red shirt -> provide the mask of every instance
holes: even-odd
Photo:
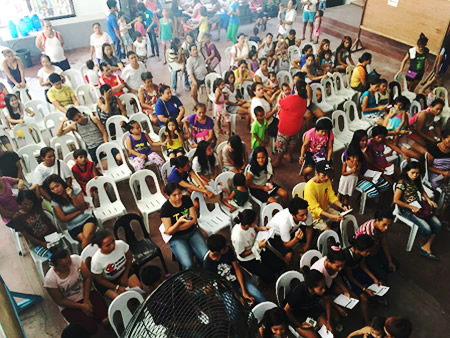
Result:
[[[307,100],[302,98],[298,95],[290,95],[283,99],[279,100],[280,107],[279,118],[278,131],[282,134],[288,136],[295,136],[300,130],[302,128],[303,118],[307,110]]]
[[[86,194],[86,186],[89,181],[94,178],[92,174],[94,163],[91,161],[87,160],[86,163],[86,171],[82,171],[76,162],[72,168],[73,175],[74,177],[77,181],[85,194]]]
[[[124,83],[124,82],[119,75],[115,74],[111,74],[111,77],[108,79],[103,76],[105,75],[101,75],[99,78],[100,85],[107,84],[111,86],[111,88],[112,88],[120,84]],[[119,91],[112,94],[116,96],[116,97],[120,97],[123,93],[124,95],[124,91]]]

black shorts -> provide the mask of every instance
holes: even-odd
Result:
[[[274,196],[276,195],[279,188],[279,186],[275,184],[273,184],[274,189],[273,189],[271,193],[269,193],[261,189],[254,189],[250,188],[251,195],[256,198],[260,201],[264,203],[266,203],[269,198],[269,197]]]
[[[11,144],[11,143],[8,137],[3,135],[4,136],[0,136],[0,140],[2,144],[6,146],[7,144]]]
[[[290,248],[286,248],[280,236],[276,235],[273,238],[269,239],[269,243],[283,256],[285,256],[289,253],[294,251]]]
[[[315,168],[315,162],[313,158],[313,153],[309,152],[305,152],[304,157],[304,167],[307,168],[305,167]]]
[[[89,217],[84,223],[84,224],[73,229],[69,230],[69,233],[72,238],[76,239],[79,234],[83,232],[84,226],[85,225],[88,223],[93,223],[97,226],[97,222],[95,218],[93,217]]]
[[[98,164],[99,162],[97,158],[96,152],[98,147],[90,149],[88,149],[88,152],[91,158],[94,163]],[[115,158],[116,157],[118,153],[119,155],[119,150],[115,148],[114,147],[111,151],[111,152]],[[100,156],[100,160],[107,156],[105,155],[107,154],[103,154]]]
[[[172,153],[173,154],[176,156],[181,153],[183,156],[185,153],[185,152],[184,148],[180,147],[182,148],[174,149],[167,149],[167,154],[169,157]]]

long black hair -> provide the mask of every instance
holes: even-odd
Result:
[[[360,158],[360,160],[363,160],[364,158],[363,154],[361,149],[360,142],[363,138],[364,137],[368,137],[367,131],[361,129],[354,132],[352,139],[348,147],[348,149],[352,149],[352,152]]]
[[[410,160],[403,169],[401,174],[399,178],[399,182],[401,181],[405,182],[406,181],[416,185],[420,192],[424,191],[421,178],[421,173],[423,172],[421,166],[420,162],[416,160]],[[419,176],[415,181],[411,181],[407,173],[409,171],[413,169],[418,169],[419,171]]]
[[[238,135],[232,135],[228,140],[228,142],[233,150],[232,152],[229,152],[229,155],[236,167],[242,167],[242,166],[244,162],[245,151],[244,146],[241,139]]]
[[[266,171],[267,171],[267,169],[269,158],[267,150],[264,146],[258,146],[253,150],[253,154],[252,158],[250,162],[250,170],[255,176],[259,176],[261,172]],[[265,154],[266,158],[266,160],[263,166],[260,166],[257,161],[257,154],[261,152]]]
[[[257,213],[252,209],[246,209],[238,213],[237,217],[234,218],[234,222],[237,224],[239,223],[242,225],[250,225],[254,223],[257,217]]]
[[[69,205],[70,201],[67,199],[61,196],[55,194],[51,191],[50,186],[51,183],[58,183],[62,185],[64,190],[69,186],[66,183],[60,176],[56,174],[53,174],[49,176],[44,180],[43,185],[44,190],[48,193],[52,200],[56,202],[61,205]]]
[[[34,212],[38,211],[42,209],[42,205],[41,201],[33,190],[27,190],[20,190],[16,199],[16,202],[20,205],[25,201],[23,200],[28,200],[32,202],[33,205],[32,210]]]
[[[202,173],[203,172],[207,172],[210,168],[214,169],[216,165],[216,159],[213,153],[211,156],[207,156],[206,151],[207,149],[210,145],[210,143],[204,140],[203,140],[198,143],[196,150],[194,154],[194,158],[197,157],[201,168]]]
[[[273,326],[283,325],[287,330],[288,325],[288,321],[285,313],[284,310],[279,307],[275,307],[265,312],[262,320],[261,323],[264,327],[264,329],[262,337],[264,338],[268,338],[273,337],[272,329],[272,325]]]

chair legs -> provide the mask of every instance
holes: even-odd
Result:
[[[361,192],[361,199],[360,203],[359,214],[364,214],[367,198],[367,193],[363,192]]]
[[[13,229],[11,229],[13,236],[14,243],[17,251],[19,255],[19,256],[23,256],[23,253],[21,244],[20,240],[19,233],[17,232]]]
[[[411,228],[406,249],[407,252],[410,252],[414,243],[414,241],[418,231],[418,226],[414,224]]]

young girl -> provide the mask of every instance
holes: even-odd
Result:
[[[353,66],[354,65],[354,61],[352,60],[351,53],[352,41],[351,37],[347,36],[344,36],[341,43],[336,50],[335,55],[335,65],[336,69],[340,72],[345,72],[349,62]]]
[[[184,142],[184,135],[181,131],[176,118],[170,117],[166,125],[166,131],[164,134],[167,140],[167,154],[169,157],[169,159],[184,155],[185,151],[183,146]]]
[[[234,221],[236,225],[233,229],[231,235],[231,240],[239,263],[246,269],[260,277],[266,282],[274,282],[284,267],[284,262],[270,250],[266,249],[267,239],[256,242],[257,232],[264,231],[268,231],[271,227],[261,227],[257,226],[258,220],[257,213],[251,209],[245,209],[237,215]]]
[[[83,193],[81,189],[76,187],[72,188],[66,184],[61,177],[55,174],[52,174],[45,179],[43,186],[47,193],[51,199],[51,204],[56,215],[61,222],[65,223],[72,238],[75,238],[81,241],[81,250],[89,244],[90,244],[94,236],[96,228],[96,219],[90,214],[84,212],[88,209],[89,204],[85,202]]]
[[[4,115],[8,123],[12,126],[18,124],[22,124],[26,122],[32,122],[33,118],[35,114],[28,108],[24,108],[24,105],[19,101],[18,97],[14,94],[7,94],[5,97],[5,102],[6,108],[4,111]]]
[[[224,79],[226,86],[223,92],[228,94],[228,98],[226,98],[225,103],[227,112],[233,114],[238,114],[247,117],[249,120],[249,111],[250,103],[243,99],[241,93],[238,89],[235,83],[235,76],[234,71],[230,70],[225,73]]]
[[[402,61],[399,73],[402,73],[404,69],[407,62],[409,61],[409,67],[406,73],[407,86],[409,91],[413,92],[418,83],[422,80],[424,74],[428,67],[428,63],[427,58],[429,54],[429,50],[426,46],[428,42],[428,39],[422,32],[417,42],[417,46],[409,49],[408,52]]]
[[[437,204],[429,198],[423,187],[421,180],[420,163],[415,160],[411,160],[404,168],[398,182],[394,193],[393,202],[399,206],[402,215],[418,226],[423,239],[419,247],[419,251],[422,256],[436,261],[440,259],[432,253],[431,246],[434,239],[441,228],[441,224],[431,208],[437,208]]]
[[[173,39],[173,24],[171,18],[170,20],[168,10],[165,8],[162,9],[162,13],[163,17],[160,19],[161,35],[161,39],[164,51],[164,64],[168,63],[167,62],[166,55],[167,44],[170,44],[172,39]]]
[[[122,47],[125,51],[125,55],[128,51],[132,50],[131,46],[133,42],[129,34],[129,29],[131,29],[131,26],[136,20],[128,24],[126,23],[125,14],[124,12],[120,11],[119,10],[118,15],[119,19],[118,22],[120,34],[123,43]]]
[[[241,139],[238,135],[232,135],[228,140],[228,144],[224,147],[221,155],[223,163],[223,172],[230,171],[236,173],[243,173],[247,165],[248,157],[245,145]]]
[[[224,80],[219,78],[214,81],[213,90],[215,94],[215,110],[216,114],[219,133],[223,134],[224,132],[222,128],[222,123],[225,122],[227,126],[227,131],[231,136],[231,126],[230,117],[228,113],[225,109],[225,101],[228,96],[228,94],[223,93],[226,86]],[[222,120],[223,117],[223,122]]]
[[[369,82],[369,88],[362,94],[360,99],[361,105],[361,110],[363,114],[363,119],[364,119],[372,123],[376,123],[379,119],[383,117],[384,113],[385,105],[381,105],[376,103],[376,98],[375,96],[379,89],[380,80],[375,78]]]
[[[249,194],[248,189],[246,185],[246,181],[245,177],[242,173],[238,173],[233,176],[233,187],[231,193],[224,187],[222,190],[226,196],[222,201],[224,205],[226,205],[230,210],[231,215],[239,208],[251,208],[251,205],[249,201]]]
[[[350,338],[363,335],[363,338],[384,338],[385,336],[384,326],[386,318],[380,316],[376,316],[372,318],[370,325],[366,326],[359,330],[357,330],[348,335],[347,338]]]
[[[383,126],[378,125],[372,128],[372,137],[368,143],[368,150],[367,148],[369,167],[370,169],[382,172],[383,174],[382,176],[391,184],[393,184],[392,176],[395,172],[397,176],[399,174],[398,169],[394,165],[394,171],[390,171],[392,168],[386,169],[389,167],[393,166],[393,164],[387,161],[385,152],[386,142],[386,137],[388,133],[387,129]],[[390,174],[384,174],[385,172]]]
[[[334,71],[333,67],[332,54],[331,50],[326,50],[328,51],[324,51],[322,60],[320,66],[323,71],[327,73],[329,72],[333,72]]]
[[[339,182],[339,189],[338,187],[339,196],[343,205],[349,205],[349,200],[351,196],[357,185],[360,173],[360,169],[361,165],[359,157],[354,148],[349,148],[346,153],[347,160],[344,161],[342,167],[342,175]]]
[[[276,307],[266,311],[262,320],[260,324],[261,325],[259,331],[260,338],[288,338],[289,331],[288,328],[288,321],[285,313],[280,307]]]
[[[321,80],[322,78],[326,78],[329,76],[326,74],[322,74],[322,69],[318,67],[315,62],[315,59],[313,54],[308,54],[310,55],[307,55],[305,60],[306,62],[304,66],[302,67],[301,72],[305,73],[306,75],[305,80],[309,81],[309,83],[314,82],[312,81],[317,82]]]
[[[146,64],[147,58],[147,47],[145,35],[143,35],[139,32],[135,32],[135,40],[133,43],[133,51],[135,51],[140,61]]]
[[[303,143],[300,155],[299,163],[302,167],[302,171],[301,176],[302,174],[307,182],[308,180],[308,175],[312,173],[314,174],[315,163],[325,159],[331,161],[333,150],[334,135],[332,131],[333,126],[331,119],[325,117],[317,120],[315,127],[306,132],[303,137]]]
[[[219,172],[218,164],[218,160],[210,143],[205,141],[200,141],[197,147],[192,160],[192,168],[195,172],[198,175],[205,185],[210,185],[215,186],[214,181],[217,176]]]
[[[257,51],[252,48],[252,49],[249,53],[248,66],[249,74],[252,78],[255,74],[255,73],[259,68],[258,54]]]
[[[137,20],[134,26],[135,30],[135,32],[139,32],[143,38],[144,37],[147,36],[144,22],[144,18],[142,13],[138,13],[136,18]]]
[[[151,151],[151,146],[160,146],[166,143],[162,142],[153,142],[147,134],[142,132],[140,124],[136,121],[131,121],[127,123],[125,127],[130,134],[125,142],[126,144],[127,150],[131,155],[133,159],[133,164],[136,170],[140,170],[144,169],[146,162],[148,161],[157,165],[160,171],[165,161],[155,152]]]
[[[279,83],[276,77],[276,73],[272,71],[270,71],[269,74],[268,79],[266,83],[266,87],[270,88],[270,89],[274,94],[278,95],[280,87],[279,88]]]
[[[250,189],[251,195],[263,203],[277,203],[276,195],[280,196],[284,204],[286,204],[288,199],[288,195],[286,191],[273,183],[273,170],[267,150],[265,147],[259,146],[254,149],[251,161],[250,162],[246,169],[246,179],[247,185]]]
[[[408,133],[409,125],[409,120],[407,111],[410,103],[406,97],[400,95],[396,98],[394,102],[394,106],[390,109],[389,113],[380,121],[384,127],[386,127],[388,131],[388,135],[393,135],[393,142],[398,145],[399,136]],[[417,157],[421,156],[418,152]]]
[[[313,35],[316,37],[316,41],[313,43],[317,44],[321,35],[322,32],[321,27],[321,23],[323,15],[323,11],[321,10],[317,10],[319,11],[316,11],[314,23]]]

